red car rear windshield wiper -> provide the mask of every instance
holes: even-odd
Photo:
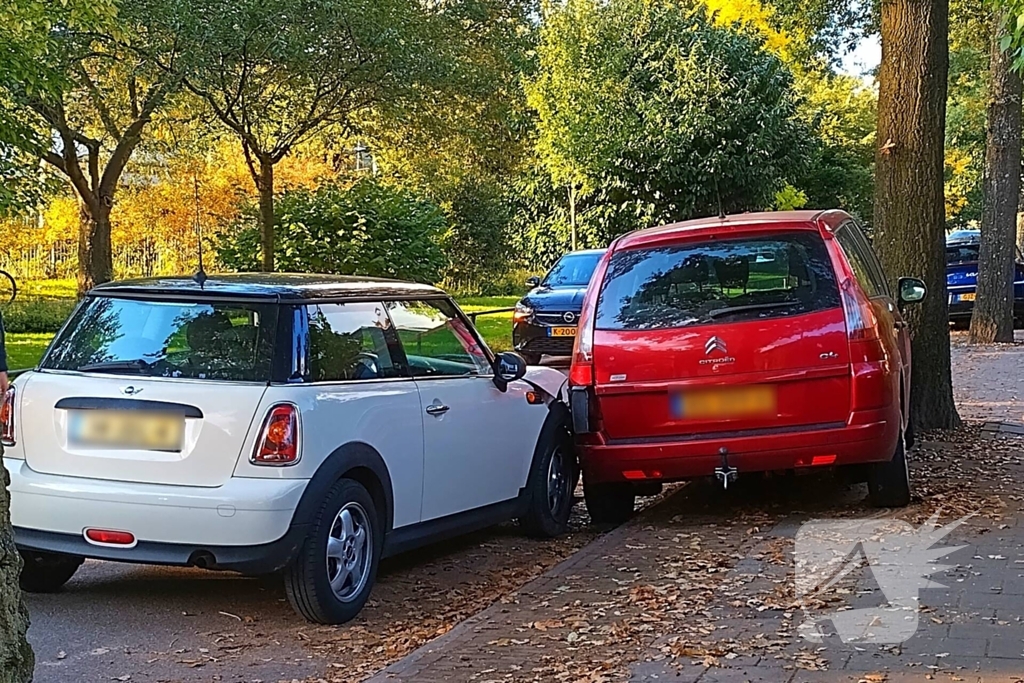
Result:
[[[799,305],[803,302],[797,301],[788,301],[786,302],[780,302],[744,305],[740,306],[722,308],[709,311],[706,315],[707,318],[715,318],[720,316],[749,311],[765,310]]]

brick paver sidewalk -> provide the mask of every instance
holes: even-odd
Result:
[[[885,598],[869,570],[854,571],[806,615],[796,600],[793,578],[793,540],[802,522],[814,518],[878,516],[881,512],[864,507],[864,487],[847,486],[826,475],[775,481],[741,476],[741,487],[725,495],[710,485],[691,484],[626,525],[603,536],[502,603],[494,605],[372,678],[371,682],[496,681],[769,681],[1024,681],[1024,525],[1017,524],[1024,499],[1024,438],[984,435],[976,428],[952,434],[929,436],[913,454],[913,477],[921,499],[898,516],[917,526],[940,508],[944,524],[968,512],[978,513],[941,543],[967,546],[938,561],[951,567],[931,577],[946,587],[920,591],[917,633],[903,644],[887,646],[843,642],[835,634],[816,644],[800,637],[800,626],[809,614],[885,605]],[[957,395],[981,405],[1015,405],[1016,396],[999,396],[1009,380],[991,388],[977,382]],[[972,353],[971,362],[1008,377],[1017,374],[1018,349],[1009,347],[989,358]]]

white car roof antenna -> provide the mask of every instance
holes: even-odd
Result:
[[[203,239],[201,222],[200,217],[200,201],[198,177],[194,173],[194,191],[195,209],[194,218],[195,230],[197,235],[198,255],[198,269],[192,278],[202,289],[208,278],[203,266]]]

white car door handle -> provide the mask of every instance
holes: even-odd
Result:
[[[442,415],[450,410],[449,406],[439,403],[435,403],[430,405],[426,407],[426,412],[431,415],[435,416]]]

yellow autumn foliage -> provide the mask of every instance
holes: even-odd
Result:
[[[738,26],[755,31],[764,37],[765,48],[777,55],[785,62],[790,64],[794,61],[793,46],[805,38],[776,28],[772,21],[775,9],[756,0],[702,0],[717,24],[724,26]]]
[[[126,173],[116,195],[116,202],[111,214],[112,245],[116,277],[189,273],[196,269],[198,255],[196,224],[197,214],[209,247],[209,237],[235,219],[244,201],[256,201],[256,191],[241,151],[233,139],[213,143],[203,154],[182,154],[178,156],[139,155]],[[0,220],[0,266],[20,278],[73,278],[76,269],[79,220],[78,203],[69,195],[54,196],[35,218]],[[281,192],[291,188],[317,186],[324,178],[337,175],[323,155],[300,151],[285,158],[276,169],[276,190]],[[207,268],[215,268],[213,251],[206,248]]]

